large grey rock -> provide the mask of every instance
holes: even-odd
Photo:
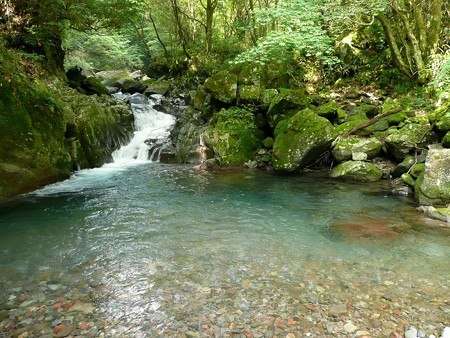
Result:
[[[349,161],[340,164],[332,169],[330,173],[330,177],[334,178],[338,178],[361,182],[375,182],[381,180],[384,173],[373,164],[368,162],[360,161]]]
[[[347,138],[339,141],[335,144],[332,152],[333,156],[337,161],[341,162],[350,160],[354,160],[358,157],[363,160],[371,159],[375,158],[379,154],[382,147],[382,142],[375,138]],[[361,158],[361,153],[364,158]]]
[[[275,141],[273,149],[273,156],[272,161],[274,169],[278,171],[294,172],[303,168],[310,163],[329,148],[336,135],[334,128],[330,122],[326,119],[317,115],[312,109],[304,109],[296,114],[291,118],[280,122],[275,132]]]
[[[391,134],[385,139],[385,143],[389,152],[392,154],[397,161],[402,161],[407,155],[411,153],[418,148],[423,148],[427,144],[431,143],[435,136],[431,131],[429,125],[415,124],[408,124],[402,128],[397,131]]]
[[[423,173],[416,182],[415,189],[416,198],[417,198],[420,204],[424,205],[445,204],[450,203],[450,149],[434,149],[429,150],[425,164],[425,169]]]

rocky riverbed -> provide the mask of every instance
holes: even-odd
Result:
[[[114,279],[127,277],[110,275],[110,285],[101,272],[83,279],[67,273],[56,273],[43,267],[33,279],[1,284],[0,333],[2,337],[254,337],[431,337],[449,337],[450,316],[448,279],[429,279],[430,272],[417,265],[416,274],[407,277],[388,266],[381,269],[376,262],[367,262],[364,267],[338,260],[316,261],[312,258],[300,265],[296,262],[280,265],[275,262],[267,266],[260,264],[243,264],[233,271],[227,266],[217,267],[200,264],[187,269],[155,265],[150,268],[156,272],[121,289],[115,289]],[[207,281],[198,278],[209,268],[214,278]]]

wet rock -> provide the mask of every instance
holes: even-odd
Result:
[[[399,234],[395,231],[387,224],[383,220],[373,219],[368,219],[357,222],[353,221],[349,222],[336,222],[331,225],[330,229],[332,232],[345,239],[356,240],[364,238],[381,238],[394,239],[399,237]]]
[[[347,311],[347,306],[344,304],[339,304],[335,305],[331,305],[328,312],[330,316],[332,316],[336,317],[343,314],[346,314],[348,310]]]
[[[358,328],[351,322],[349,322],[345,324],[344,327],[345,332],[349,333],[353,333],[353,332],[357,331]]]
[[[76,303],[78,304],[74,304],[69,310],[69,312],[81,312],[85,314],[89,314],[94,312],[95,308],[89,303]]]
[[[130,79],[126,79],[122,84],[122,92],[133,94],[136,93],[144,93],[147,87],[145,84],[140,81],[138,81]]]
[[[330,177],[334,178],[338,178],[356,181],[361,182],[375,182],[380,180],[383,176],[383,172],[379,169],[373,164],[368,162],[360,161],[348,161],[335,166],[330,172]]]
[[[405,332],[405,338],[417,338],[418,336],[418,332],[416,328],[415,327],[412,327],[408,328]]]
[[[445,327],[442,332],[441,335],[441,337],[439,338],[450,338],[450,327]]]
[[[77,327],[76,326],[71,324],[69,325],[60,324],[53,329],[53,330],[55,334],[55,338],[60,338],[69,336]]]
[[[450,149],[431,149],[428,153],[424,172],[415,183],[415,194],[420,204],[424,205],[441,204],[441,205],[450,203]]]

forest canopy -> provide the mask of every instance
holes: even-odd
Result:
[[[364,67],[373,68],[392,67],[401,76],[422,83],[432,82],[439,86],[448,86],[450,43],[450,5],[445,0],[368,0],[362,1],[332,0],[202,0],[194,2],[185,0],[154,1],[147,0],[1,0],[1,38],[5,45],[43,58],[52,69],[62,69],[66,51],[66,64],[81,63],[92,71],[119,68],[138,69],[157,63],[163,63],[174,69],[190,69],[208,74],[227,65],[258,64],[282,64],[286,67],[299,67],[309,64],[321,70],[342,74],[353,73]]]

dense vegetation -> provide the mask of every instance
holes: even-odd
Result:
[[[208,74],[231,64],[278,64],[293,76],[300,76],[302,82],[310,69],[314,69],[329,80],[366,69],[374,70],[374,80],[381,72],[390,77],[406,77],[424,84],[429,82],[444,90],[448,83],[450,31],[449,4],[442,0],[379,0],[375,1],[285,0],[205,0],[194,2],[183,0],[158,1],[118,0],[105,1],[99,0],[3,0],[2,5],[1,35],[6,46],[44,59],[53,71],[61,70],[67,51],[67,65],[80,64],[90,70],[100,70],[116,68],[141,68],[145,65],[166,64],[174,71],[188,70]]]

